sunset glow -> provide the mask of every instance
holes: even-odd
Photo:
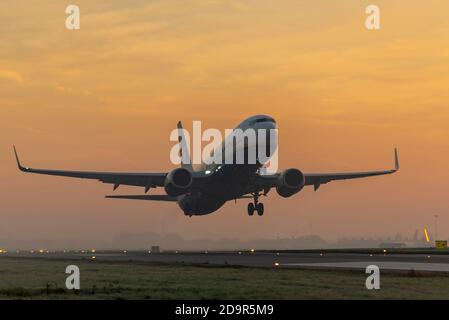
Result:
[[[65,28],[65,4],[54,1],[2,0],[0,4],[0,142],[1,246],[32,247],[33,240],[39,240],[39,246],[55,247],[54,239],[61,239],[58,247],[109,247],[116,236],[149,232],[165,235],[175,234],[188,239],[208,239],[231,238],[245,239],[285,237],[316,234],[324,238],[393,236],[398,233],[408,236],[433,223],[433,214],[440,214],[438,233],[446,240],[449,235],[448,169],[449,147],[449,6],[448,0],[410,1],[405,5],[395,1],[376,1],[382,11],[382,29],[370,32],[364,26],[366,1],[254,1],[185,0],[163,1],[76,1],[81,9],[81,29],[70,31]],[[322,186],[316,193],[309,187],[290,199],[280,199],[273,190],[264,201],[267,212],[263,218],[251,219],[245,213],[247,201],[230,202],[211,216],[187,218],[173,204],[109,200],[103,196],[112,193],[112,187],[97,182],[22,174],[17,170],[12,149],[15,143],[26,166],[61,169],[116,171],[166,171],[171,169],[169,134],[181,119],[189,130],[194,120],[201,120],[205,127],[224,129],[233,127],[252,114],[267,114],[276,119],[279,130],[279,169],[295,167],[305,172],[349,171],[393,168],[393,148],[398,145],[402,167],[397,175],[360,181],[334,182]],[[121,192],[144,193],[140,188],[120,187]]]

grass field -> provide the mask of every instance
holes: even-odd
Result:
[[[1,257],[0,262],[0,299],[449,299],[449,276],[429,276],[413,274],[381,274],[381,289],[368,291],[365,287],[366,275],[361,271],[332,271],[223,267],[183,265],[165,265],[88,261],[62,261],[39,259]],[[81,270],[81,289],[78,293],[65,289],[65,267],[70,264],[76,264]]]

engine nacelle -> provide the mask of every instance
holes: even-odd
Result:
[[[278,178],[277,184],[276,186],[276,190],[279,195],[283,197],[289,197],[297,193],[304,187],[305,183],[305,176],[300,170],[292,168],[293,169],[288,169],[282,172]]]
[[[184,168],[178,168],[169,172],[165,180],[164,187],[167,194],[171,196],[177,196],[188,192],[193,180],[191,172]]]

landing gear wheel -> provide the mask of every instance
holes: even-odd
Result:
[[[255,208],[259,216],[262,216],[264,212],[264,207],[263,203],[258,203]]]
[[[253,203],[249,203],[248,206],[247,211],[248,209],[248,215],[251,216],[254,214],[255,208],[254,204]]]

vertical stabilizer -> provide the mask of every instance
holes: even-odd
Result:
[[[180,145],[180,147],[181,167],[182,167],[192,172],[193,172],[192,162],[191,159],[189,150],[189,146],[185,137],[185,135],[183,127],[181,121],[179,121],[177,125],[178,133],[178,141]]]

